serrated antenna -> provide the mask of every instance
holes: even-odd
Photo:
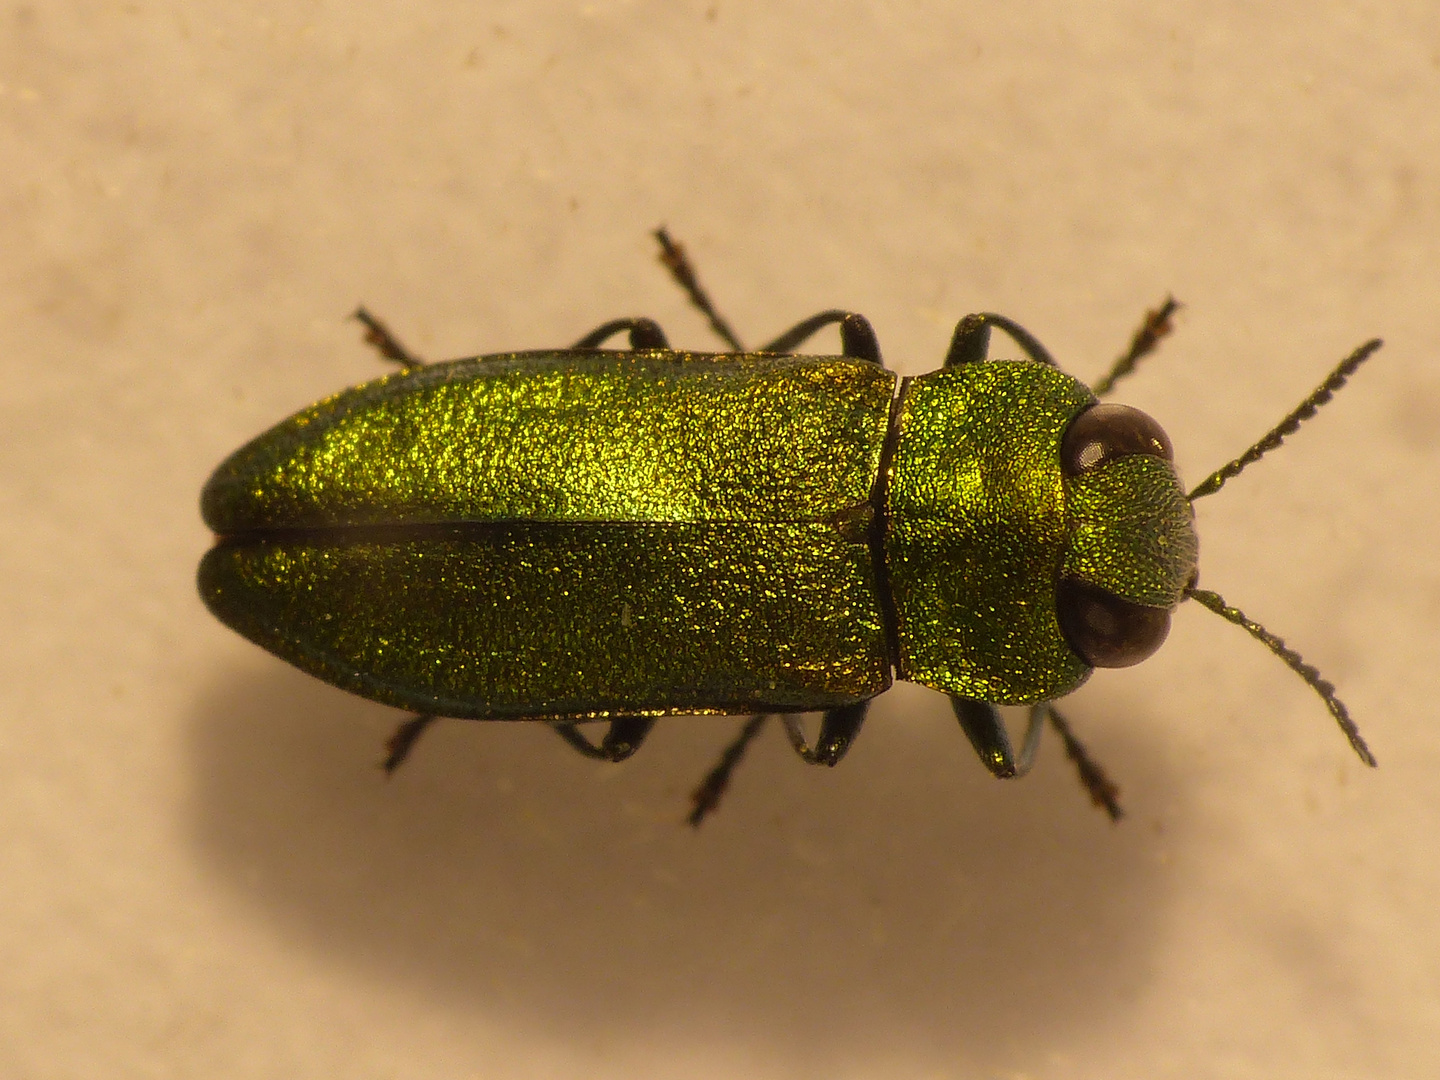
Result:
[[[1224,600],[1218,593],[1197,588],[1193,582],[1185,591],[1185,595],[1226,620],[1242,628],[1264,645],[1319,695],[1362,761],[1373,768],[1377,763],[1344,704],[1336,694],[1334,686],[1279,637]],[[1214,472],[1190,492],[1187,498],[1190,502],[1216,492],[1229,480],[1276,448],[1333,397],[1349,378],[1382,344],[1381,339],[1372,339],[1356,349],[1335,368],[1315,391],[1242,455]]]

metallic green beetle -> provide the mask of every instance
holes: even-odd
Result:
[[[565,350],[513,353],[421,366],[362,310],[375,342],[407,369],[319,401],[241,448],[218,468],[202,492],[202,515],[219,540],[199,566],[205,604],[228,626],[312,675],[357,694],[420,714],[392,743],[392,768],[431,717],[549,721],[584,752],[617,760],[630,755],[658,716],[678,714],[784,715],[795,748],[809,761],[834,765],[855,737],[869,701],[900,678],[945,692],[982,759],[1000,777],[1028,769],[1046,716],[1059,729],[1095,800],[1118,816],[1115,792],[1048,703],[1076,689],[1096,666],[1126,666],[1147,657],[1165,639],[1171,611],[1189,594],[1257,633],[1243,616],[1195,588],[1198,549],[1191,508],[1159,425],[1133,408],[1099,404],[1089,388],[1060,371],[1036,339],[1008,319],[985,313],[961,321],[942,369],[902,380],[884,368],[870,324],[854,313],[822,312],[757,352],[674,352],[651,320],[615,320]],[[714,805],[757,720],[696,793],[695,823]],[[840,323],[843,356],[791,356],[793,347],[828,323]],[[1014,754],[995,704],[1035,705],[1022,752]],[[1128,356],[1131,364],[1167,329],[1172,303],[1152,315]],[[990,328],[1010,334],[1027,358],[988,360]],[[1364,757],[1368,755],[1338,699],[1311,677]],[[794,714],[824,712],[820,737],[809,746]],[[591,719],[611,722],[598,747],[574,727]],[[691,297],[723,327],[687,267]],[[597,347],[624,330],[632,347],[618,352]]]

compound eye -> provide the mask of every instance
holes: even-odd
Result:
[[[1060,583],[1057,598],[1057,615],[1062,632],[1073,650],[1092,667],[1119,668],[1137,664],[1152,655],[1166,639],[1170,625],[1170,610],[1137,604],[1083,581],[1068,578]]]
[[[1062,464],[1067,475],[1074,476],[1090,471],[1118,458],[1136,454],[1149,454],[1170,461],[1174,458],[1169,438],[1156,421],[1143,412],[1125,405],[1105,403],[1094,405],[1074,418],[1067,429],[1062,442]]]

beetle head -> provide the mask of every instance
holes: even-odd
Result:
[[[1169,439],[1153,418],[1122,404],[1094,404],[1073,417],[1060,443],[1069,534],[1057,596],[1057,616],[1068,643],[1090,666],[1123,667],[1140,662],[1159,648],[1168,633],[1171,613],[1195,577],[1199,550],[1193,512],[1175,473]]]

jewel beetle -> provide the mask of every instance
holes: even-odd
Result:
[[[746,350],[707,297],[681,247],[660,229],[662,261],[731,351],[709,354],[674,350],[652,319],[614,319],[564,349],[501,354],[423,364],[362,308],[368,338],[400,371],[331,396],[283,421],[230,456],[205,484],[200,508],[217,541],[199,565],[199,593],[221,622],[300,669],[353,693],[416,713],[391,739],[386,767],[393,770],[434,717],[544,721],[584,754],[618,762],[632,754],[661,715],[727,714],[751,717],[693,796],[692,825],[715,807],[740,757],[767,717],[777,715],[804,761],[834,766],[858,734],[869,702],[899,678],[944,692],[981,761],[999,778],[1025,773],[1047,723],[1058,732],[1094,802],[1119,819],[1117,791],[1052,703],[1081,685],[1093,669],[1140,662],[1164,642],[1173,609],[1188,597],[1249,631],[1314,688],[1366,764],[1375,761],[1332,686],[1277,637],[1198,583],[1193,505],[1292,434],[1381,344],[1366,342],[1262,440],[1188,492],[1180,485],[1164,430],[1141,411],[1097,400],[1169,331],[1173,299],[1149,314],[1125,354],[1094,389],[1063,373],[1039,340],[1009,318],[984,312],[960,320],[941,369],[901,379],[885,367],[870,323],[854,312],[822,311],[754,352]],[[793,351],[820,329],[839,324],[841,355],[798,355]],[[1029,705],[1028,728],[1017,752],[995,706]],[[991,359],[990,331],[1006,333],[1023,357]],[[590,720],[609,724],[598,743],[578,727]],[[798,718],[823,713],[813,743]],[[629,349],[600,347],[623,332]]]

